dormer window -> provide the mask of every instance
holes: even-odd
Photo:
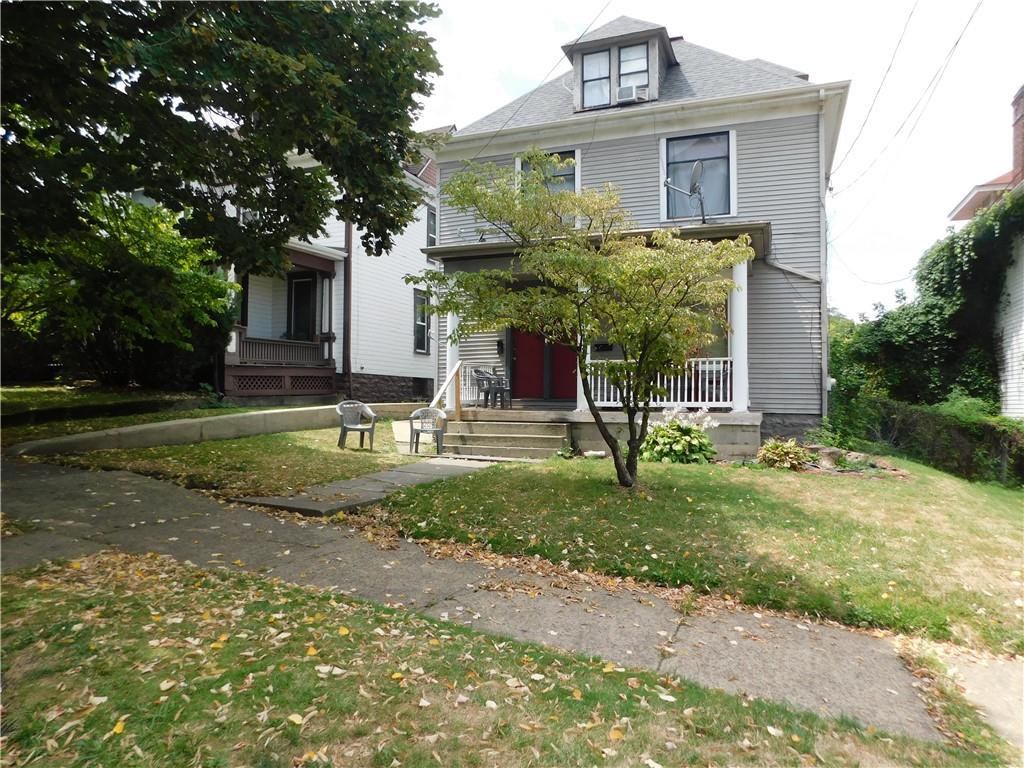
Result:
[[[584,108],[610,105],[610,50],[584,54],[582,79],[583,87],[583,97],[582,104]]]
[[[646,43],[619,48],[619,86],[649,86],[648,47]]]

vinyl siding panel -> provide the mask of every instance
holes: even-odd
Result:
[[[1001,397],[1001,411],[1004,416],[1024,418],[1024,237],[1017,237],[1014,243],[1013,260],[1006,274],[1004,291],[996,319],[996,331],[999,344],[999,366]]]
[[[486,226],[469,213],[456,210],[447,204],[442,193],[439,211],[439,244],[469,243],[478,241],[480,237],[479,227]],[[441,190],[452,175],[464,168],[464,162],[439,163],[440,170]],[[487,162],[506,168],[514,166],[514,155],[503,155],[479,159],[482,162]],[[493,243],[497,239],[497,235],[490,235],[486,238]]]
[[[434,379],[436,368],[434,356],[439,343],[436,329],[431,328],[430,354],[415,353],[413,332],[414,310],[414,287],[405,282],[405,275],[422,273],[431,267],[421,249],[426,246],[426,205],[421,205],[417,210],[415,219],[402,233],[396,236],[391,251],[379,257],[367,254],[360,244],[361,230],[353,232],[354,259],[352,264],[353,298],[352,325],[352,366],[355,373]],[[337,335],[341,337],[341,302],[336,303]]]
[[[250,275],[249,281],[247,336],[265,338],[278,338],[286,333],[287,293],[284,279],[257,275]]]

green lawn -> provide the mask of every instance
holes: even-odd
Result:
[[[5,764],[51,766],[327,766],[509,766],[830,765],[997,765],[1008,756],[988,732],[975,744],[947,748],[858,730],[852,724],[794,712],[778,704],[746,700],[649,673],[615,668],[602,662],[478,634],[404,612],[353,602],[328,592],[287,586],[255,576],[222,571],[206,572],[162,557],[103,554],[44,570],[5,577],[3,649]]]
[[[106,387],[89,382],[66,384],[4,385],[0,390],[0,415],[8,415],[33,410],[82,406],[96,406],[135,402],[141,400],[156,400],[167,401],[168,406],[181,400],[198,398],[197,393],[170,392],[164,391]]]
[[[389,523],[416,537],[481,542],[501,553],[537,555],[578,567],[670,585],[691,585],[701,591],[733,595],[745,603],[833,618],[852,625],[884,627],[1001,652],[1024,652],[1024,618],[1021,575],[1024,538],[1024,492],[964,481],[915,463],[899,461],[910,473],[910,478],[812,474],[719,465],[641,465],[641,488],[628,492],[615,486],[612,465],[607,461],[555,459],[539,465],[502,465],[468,476],[406,490],[389,498],[380,514]]]
[[[266,495],[289,494],[313,485],[351,478],[417,460],[417,457],[397,454],[390,420],[377,423],[374,452],[352,448],[358,445],[358,435],[349,435],[347,450],[337,448],[338,428],[271,434],[186,445],[162,446],[140,449],[94,451],[89,453],[48,458],[68,465],[94,469],[121,469],[163,478],[189,487],[211,489],[229,495]]]

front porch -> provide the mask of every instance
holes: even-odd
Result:
[[[290,270],[281,276],[243,275],[239,280],[242,286],[240,319],[230,335],[225,354],[225,394],[234,397],[301,395],[329,395],[335,393],[335,372],[333,320],[334,261],[327,256],[289,248]]]
[[[588,407],[574,351],[547,343],[534,335],[508,329],[503,333],[481,334],[465,343],[465,353],[456,345],[449,342],[446,347],[448,379],[444,388],[446,408],[453,410],[457,401],[461,407],[480,407],[485,401],[476,372],[483,370],[502,377],[507,385],[510,403],[494,413],[518,409],[586,412]],[[658,408],[681,408],[744,412],[749,411],[749,371],[747,341],[747,292],[749,264],[740,264],[733,268],[731,278],[736,287],[730,295],[727,309],[728,329],[704,356],[681,361],[676,369],[662,374],[659,383],[666,392],[651,403]],[[602,371],[606,363],[622,358],[612,346],[597,341],[588,346],[588,382],[595,404],[602,409],[619,409],[621,400],[620,392]],[[458,326],[458,315],[449,314],[444,325],[449,332]]]

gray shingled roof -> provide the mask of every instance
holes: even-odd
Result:
[[[639,32],[654,31],[662,28],[664,26],[625,16],[621,16],[604,25],[587,33],[578,39],[566,43],[564,47],[571,47],[597,40],[602,40]]]
[[[759,60],[744,61],[680,39],[674,39],[671,44],[679,64],[668,69],[656,103],[684,102],[756,93],[805,85],[808,81],[799,77],[800,72]],[[558,76],[488,115],[459,130],[455,135],[462,136],[493,131],[504,127],[510,129],[559,121],[573,116],[573,73],[569,72]],[[644,107],[632,104],[593,111],[597,115]],[[604,34],[603,27],[594,33]]]

